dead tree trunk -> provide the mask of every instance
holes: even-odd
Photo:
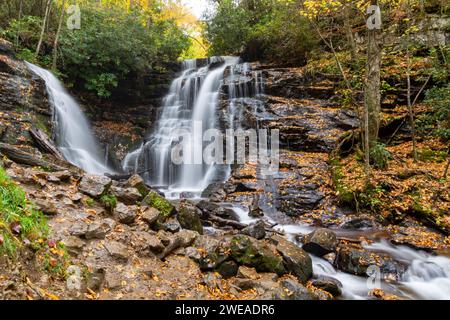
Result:
[[[59,166],[41,159],[35,155],[24,151],[14,146],[4,143],[0,143],[0,149],[1,153],[8,157],[11,160],[18,163],[33,166],[37,166],[46,167],[50,168],[54,170],[64,170],[65,168]]]
[[[40,150],[51,154],[61,160],[65,160],[62,154],[48,137],[42,130],[32,128],[32,129],[29,130],[31,136]]]

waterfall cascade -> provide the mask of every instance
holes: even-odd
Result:
[[[45,81],[46,87],[53,110],[53,137],[57,146],[62,153],[66,160],[90,173],[102,174],[113,171],[105,165],[100,152],[100,147],[91,132],[89,124],[78,104],[70,95],[59,80],[49,71],[30,63],[26,62],[28,68]]]
[[[173,164],[170,157],[174,142],[179,138],[178,131],[184,129],[196,133],[194,126],[201,123],[201,128],[196,132],[201,134],[207,130],[218,126],[217,108],[219,100],[219,96],[223,81],[224,72],[227,67],[231,69],[238,65],[239,58],[233,57],[212,57],[205,66],[197,67],[198,60],[188,60],[183,62],[183,69],[180,75],[172,82],[169,92],[163,100],[162,113],[152,133],[144,142],[140,148],[128,154],[124,161],[124,170],[129,171],[133,170],[137,172],[139,167],[144,168],[144,178],[152,185],[165,189],[167,196],[176,196],[183,192],[198,195],[215,179],[223,173],[219,165],[213,164],[188,164],[186,160],[181,165]],[[187,152],[183,156],[188,157],[197,155],[202,152],[203,148],[202,142],[189,136],[185,142]],[[244,96],[244,92],[235,93],[233,88],[231,101]]]

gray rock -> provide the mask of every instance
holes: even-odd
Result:
[[[338,280],[331,277],[323,276],[318,276],[317,278],[312,280],[311,282],[313,286],[328,292],[335,297],[341,296],[342,292],[342,287],[343,287],[342,283]]]
[[[265,225],[264,221],[260,220],[256,221],[258,222],[253,223],[241,230],[241,233],[252,237],[258,239],[262,239],[266,236]]]
[[[137,208],[137,206],[127,206],[119,201],[116,206],[114,210],[114,215],[119,222],[126,224],[132,224],[135,220],[137,213],[136,214]]]
[[[175,219],[171,218],[164,222],[165,223],[161,224],[161,228],[166,231],[173,233],[179,232],[181,228],[180,223]]]
[[[127,251],[127,246],[119,242],[115,241],[109,241],[104,244],[104,246],[110,255],[115,258],[122,260],[128,260],[129,256],[128,249]]]
[[[226,279],[234,276],[237,274],[239,266],[238,267],[237,263],[231,260],[229,260],[220,264],[216,269],[219,274],[224,278]]]
[[[190,230],[182,230],[175,235],[180,238],[180,245],[183,247],[187,247],[189,246],[195,241],[199,234],[197,232]]]
[[[128,179],[125,185],[128,187],[137,189],[142,196],[144,196],[150,191],[143,180],[139,175],[135,174]]]
[[[58,211],[56,205],[51,201],[47,199],[43,199],[37,198],[33,200],[33,202],[38,210],[47,215],[54,215],[58,214]]]
[[[338,252],[336,257],[335,264],[337,268],[345,272],[362,276],[368,276],[367,271],[370,266],[377,266],[380,270],[382,278],[396,281],[400,280],[402,275],[405,271],[406,267],[385,254],[369,251],[356,245],[343,245],[338,248]]]
[[[278,235],[273,235],[270,240],[275,244],[278,251],[282,256],[286,267],[288,271],[292,272],[301,282],[306,282],[312,275],[312,261],[310,256],[303,250],[299,247],[293,243]]]
[[[89,226],[86,222],[82,221],[77,221],[70,227],[69,232],[70,234],[75,236],[84,237],[86,234],[88,230]]]
[[[318,300],[317,294],[316,295],[301,284],[297,282],[292,279],[285,279],[280,281],[280,285],[284,290],[284,294],[276,298],[284,300]]]
[[[86,239],[104,239],[107,233],[111,231],[114,222],[110,219],[104,219],[106,220],[99,221],[95,221],[88,226],[88,230],[85,234]]]
[[[159,210],[155,208],[151,207],[146,207],[141,216],[143,221],[144,221],[151,227],[155,224],[160,214]]]
[[[278,255],[274,247],[263,241],[259,240],[243,235],[239,235],[231,238],[231,247],[230,245],[231,256],[240,264],[255,268],[259,272],[273,272],[279,275],[286,273],[286,270],[283,263],[283,258]]]
[[[92,197],[97,198],[108,191],[112,183],[112,180],[106,176],[90,174],[85,174],[82,179],[78,187],[80,191]]]
[[[134,205],[138,202],[142,200],[143,196],[140,193],[136,188],[122,188],[114,186],[111,186],[110,190],[111,194],[115,196],[117,200],[127,205]]]
[[[197,248],[192,247],[189,247],[185,248],[185,255],[193,260],[197,262],[199,262],[201,258],[202,257],[200,252],[199,252]]]
[[[116,272],[111,270],[107,270],[105,274],[105,284],[107,288],[113,290],[118,289],[121,287],[122,287],[120,274],[119,274]]]
[[[143,252],[148,252],[148,251],[154,254],[158,254],[162,252],[163,251],[165,247],[157,235],[151,234],[147,232],[142,231],[138,231],[133,233],[133,243],[134,243],[137,250]]]
[[[335,233],[330,230],[321,228],[323,229],[317,229],[311,233],[305,236],[304,243],[302,248],[306,251],[318,256],[322,256],[335,251],[338,243],[338,241]]]
[[[70,236],[63,240],[63,242],[68,251],[73,254],[77,254],[82,251],[83,247],[87,244],[85,242],[78,237],[74,236]]]

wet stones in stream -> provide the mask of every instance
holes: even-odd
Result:
[[[338,243],[338,241],[335,233],[330,230],[321,228],[315,230],[309,234],[305,236],[303,240],[303,244],[302,248],[306,251],[311,253],[317,256],[322,256],[335,251]]]
[[[345,272],[361,276],[368,276],[369,267],[378,269],[383,279],[394,281],[398,281],[406,270],[406,267],[402,264],[394,260],[388,255],[383,253],[379,253],[365,249],[359,245],[355,244],[347,244],[338,246],[337,255],[335,261],[335,266],[339,269]]]

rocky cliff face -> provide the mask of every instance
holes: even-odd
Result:
[[[33,127],[40,129],[50,135],[52,126],[51,119],[52,112],[49,104],[44,81],[32,73],[22,61],[15,60],[13,49],[10,43],[0,39],[0,142],[4,142],[10,144],[25,147],[33,145],[33,141],[28,130]]]

